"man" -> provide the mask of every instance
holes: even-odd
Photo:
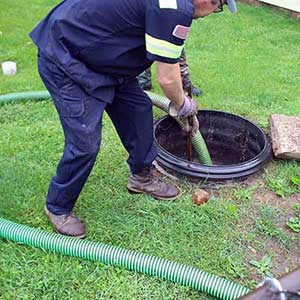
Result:
[[[185,49],[183,49],[179,61],[180,70],[182,82],[183,90],[188,93],[191,91],[193,97],[194,96],[199,96],[204,92],[192,84],[190,77],[189,66],[187,62],[185,51]],[[147,69],[139,75],[138,74],[137,78],[142,89],[147,91],[152,89],[152,76],[151,67]]]
[[[222,0],[65,0],[55,7],[31,33],[31,37],[39,49],[38,64],[40,75],[52,97],[63,128],[65,139],[65,147],[55,175],[51,180],[46,200],[45,211],[56,231],[62,234],[82,238],[86,235],[85,225],[72,212],[76,201],[92,169],[100,146],[101,138],[102,115],[105,109],[111,119],[125,148],[129,154],[128,162],[131,172],[127,187],[130,192],[147,194],[159,200],[172,200],[179,196],[178,189],[156,177],[151,167],[157,153],[153,141],[153,127],[152,104],[149,98],[138,85],[136,76],[157,61],[157,79],[167,98],[171,100],[169,112],[172,116],[181,117],[186,126],[186,131],[192,134],[197,130],[197,102],[185,96],[182,86],[178,61],[192,21],[223,9]],[[236,11],[234,0],[226,0],[232,13]]]

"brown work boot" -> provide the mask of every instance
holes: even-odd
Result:
[[[146,167],[138,174],[133,174],[129,177],[127,187],[130,193],[142,193],[147,194],[158,200],[175,200],[180,194],[179,190],[175,186],[168,184],[164,182],[159,178],[157,173],[153,172],[155,171],[154,165],[150,167]]]
[[[71,213],[69,214],[60,215],[56,215],[52,213],[45,207],[45,212],[53,226],[56,231],[57,232],[63,235],[66,235],[78,238],[84,238],[86,235],[85,225],[75,215]]]

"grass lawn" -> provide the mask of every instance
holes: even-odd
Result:
[[[218,187],[210,190],[212,200],[200,207],[194,206],[191,200],[192,190],[201,187],[185,183],[178,183],[184,193],[176,203],[161,203],[153,201],[148,196],[135,196],[128,194],[125,185],[129,172],[126,163],[127,154],[122,147],[110,120],[105,115],[103,127],[103,142],[96,164],[76,206],[75,213],[85,220],[88,228],[88,239],[116,245],[173,260],[228,278],[252,288],[267,274],[278,276],[300,265],[300,162],[276,161],[270,163],[264,172],[251,177],[247,181]],[[205,91],[199,102],[201,107],[226,111],[242,115],[268,129],[268,116],[272,113],[300,115],[300,23],[281,13],[275,13],[265,7],[256,7],[240,4],[238,16],[232,16],[228,11],[194,22],[186,48],[193,81]],[[97,263],[58,255],[0,240],[0,300],[52,299],[212,299],[207,296],[172,283]],[[63,149],[63,136],[56,112],[50,101],[43,101],[0,106],[0,216],[24,224],[51,231],[51,227],[43,213],[44,201],[50,178],[54,173]],[[0,19],[0,61],[13,60],[17,62],[18,74],[14,77],[6,77],[0,74],[0,94],[44,89],[36,69],[36,49],[28,36],[31,29],[58,1],[52,0],[1,0]],[[155,118],[164,115],[155,108]],[[154,89],[159,92],[157,84]]]

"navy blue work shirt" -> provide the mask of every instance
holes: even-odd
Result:
[[[103,87],[110,87],[120,84],[126,79],[137,76],[155,61],[170,63],[178,62],[188,33],[191,25],[194,8],[192,0],[65,0],[55,7],[35,28],[30,34],[31,37],[41,52],[57,65],[71,78],[90,94],[108,102],[111,94],[103,95]]]

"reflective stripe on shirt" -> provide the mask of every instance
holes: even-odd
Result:
[[[176,59],[180,57],[184,45],[179,46],[163,40],[155,38],[147,34],[145,34],[146,44],[146,50],[150,53],[154,55],[156,55],[168,58]]]

